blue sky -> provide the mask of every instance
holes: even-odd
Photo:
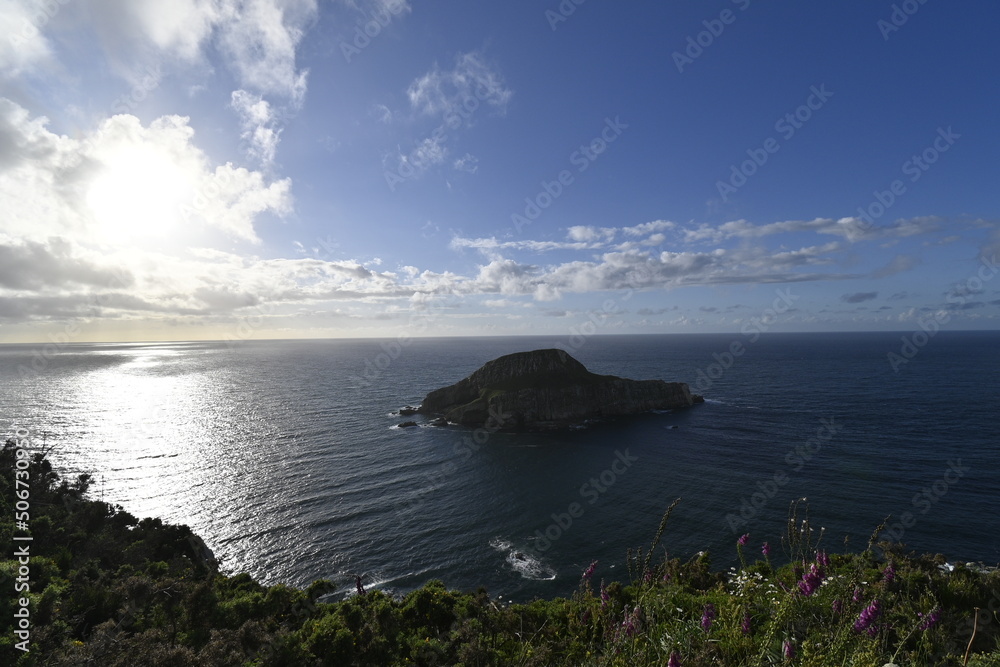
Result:
[[[0,196],[0,342],[569,333],[589,321],[598,333],[735,332],[785,302],[767,326],[772,331],[915,330],[932,318],[952,329],[996,329],[1000,315],[1000,285],[992,259],[1000,252],[996,158],[1000,6],[986,0],[812,3],[737,0],[613,3],[590,0],[435,3],[398,0],[127,0],[0,0]]]

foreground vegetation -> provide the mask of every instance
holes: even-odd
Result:
[[[187,527],[166,525],[156,519],[138,520],[120,507],[86,499],[89,477],[84,475],[70,483],[60,480],[43,454],[22,453],[30,491],[30,592],[15,593],[20,562],[12,555],[29,533],[15,529],[17,448],[10,440],[0,453],[0,541],[6,546],[0,570],[3,608],[0,664],[133,666],[200,665],[614,665],[941,665],[1000,666],[1000,573],[959,565],[949,572],[943,557],[906,555],[899,546],[872,544],[861,554],[826,555],[819,535],[793,505],[786,534],[776,546],[791,563],[774,568],[770,546],[742,536],[736,545],[743,566],[726,573],[713,572],[706,553],[684,562],[657,555],[669,510],[651,546],[628,553],[629,583],[594,581],[594,566],[582,573],[579,590],[570,598],[503,606],[484,592],[458,593],[435,581],[399,599],[378,591],[362,591],[343,602],[317,602],[332,584],[320,580],[305,590],[258,584],[246,574],[222,575],[204,545]],[[30,611],[30,639],[19,647],[17,610],[24,595]]]

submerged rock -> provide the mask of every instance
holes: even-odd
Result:
[[[686,383],[657,380],[633,380],[591,373],[578,361],[562,350],[546,349],[507,355],[488,362],[468,377],[455,384],[430,392],[417,410],[422,414],[439,415],[439,419],[468,426],[483,426],[498,430],[531,430],[569,427],[589,419],[628,415],[657,410],[685,408],[703,400],[700,396],[692,395]]]

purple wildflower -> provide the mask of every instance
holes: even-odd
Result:
[[[602,579],[600,590],[601,604],[602,608],[606,607],[610,600],[610,595],[609,595]]]
[[[937,624],[940,620],[941,614],[940,609],[936,609],[926,615],[919,613],[917,615],[923,620],[918,629],[925,631]]]
[[[882,572],[883,578],[886,583],[891,583],[895,578],[896,570],[893,563],[891,561],[887,566]]]
[[[745,614],[745,615],[740,627],[743,634],[747,635],[751,633],[751,615],[749,613]]]
[[[820,586],[823,580],[824,573],[822,569],[815,564],[810,567],[810,572],[804,574],[798,584],[801,593],[806,597],[811,596]]]
[[[817,552],[816,560],[818,564],[824,567],[830,567],[830,562],[829,555],[825,551],[821,550]]]
[[[795,651],[794,644],[789,640],[785,640],[783,643],[783,651],[785,659],[790,661],[794,659],[795,655]]]
[[[840,615],[843,611],[843,602],[839,599],[834,600],[831,606],[833,611],[836,615]]]
[[[681,667],[681,664],[679,656],[676,651],[672,651],[668,660],[667,667]]]
[[[595,559],[583,573],[583,579],[588,580],[591,578],[594,572],[598,562]]]
[[[853,593],[852,600],[855,602],[860,602],[862,598],[862,592],[860,588],[856,586]]]
[[[626,636],[635,636],[639,622],[640,608],[636,606],[631,614],[626,615],[625,619],[623,620],[622,627]]]
[[[858,619],[854,624],[854,630],[858,632],[869,630],[881,614],[881,609],[879,599],[874,599],[871,604],[862,611]]]
[[[762,545],[761,550],[765,558],[769,557],[770,552],[771,548],[768,542],[764,542]]]
[[[738,540],[738,545],[741,547],[746,546],[748,543],[750,538],[750,534],[746,533],[741,536]]]
[[[714,604],[710,603],[705,605],[701,622],[701,626],[706,633],[710,630],[712,623],[717,616]]]

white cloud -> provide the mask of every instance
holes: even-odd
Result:
[[[204,152],[194,142],[194,132],[185,117],[164,116],[145,126],[133,115],[118,115],[104,121],[95,131],[76,140],[49,132],[45,117],[33,118],[19,105],[0,97],[0,146],[7,148],[0,159],[0,207],[4,212],[4,229],[25,240],[43,240],[53,236],[111,247],[135,242],[139,238],[185,235],[183,230],[202,225],[218,228],[233,237],[257,241],[254,224],[260,213],[287,214],[291,208],[290,180],[269,181],[260,173],[226,164],[213,168]]]
[[[244,85],[264,93],[285,96],[300,104],[306,92],[307,72],[296,69],[296,49],[309,23],[313,21],[317,12],[317,2],[313,0],[244,0],[236,5],[224,5],[220,27],[219,43],[223,52],[227,54],[230,66]]]
[[[430,166],[438,165],[445,161],[448,153],[447,149],[443,145],[443,141],[429,137],[420,142],[411,154],[410,161],[420,169],[425,169]]]
[[[275,115],[273,110],[269,103],[260,96],[251,94],[241,89],[233,92],[231,96],[231,105],[241,118],[242,133],[241,137],[245,143],[247,153],[265,165],[273,164],[280,137],[281,130],[274,127]]]
[[[383,15],[389,14],[396,15],[400,15],[406,13],[410,13],[412,10],[408,0],[369,0],[369,3],[372,7],[372,12]]]
[[[270,212],[280,216],[288,215],[292,211],[291,182],[288,178],[267,183],[262,173],[227,164],[218,167],[210,174],[206,174],[202,181],[204,191],[213,195],[204,198],[204,205],[194,211],[204,222],[218,227],[235,237],[257,243],[259,239],[254,229],[254,222],[259,214]]]
[[[500,241],[494,237],[474,239],[456,236],[449,242],[449,247],[454,250],[467,249],[473,249],[478,250],[488,257],[492,257],[502,250],[526,250],[534,252],[545,252],[557,250],[577,250],[596,249],[602,246],[596,243],[572,242],[539,241],[531,240],[507,241]]]
[[[675,230],[678,226],[676,223],[662,220],[657,220],[629,227],[625,227],[620,231],[629,236],[643,236],[667,230]]]
[[[421,113],[429,115],[446,114],[456,111],[467,101],[474,101],[478,104],[486,103],[503,114],[513,93],[506,85],[500,73],[485,63],[481,53],[473,51],[457,56],[455,68],[444,72],[438,66],[412,82],[406,91],[412,108]]]
[[[198,60],[202,57],[202,48],[223,16],[223,3],[218,0],[173,0],[169,2],[158,2],[154,0],[84,0],[86,16],[93,17],[96,29],[101,33],[108,48],[116,52],[131,50],[142,46],[165,55],[190,62]]]
[[[593,226],[572,226],[567,229],[567,236],[571,241],[578,242],[586,242],[609,241],[615,236],[617,230],[612,228],[597,228]]]
[[[434,166],[438,166],[447,160],[450,151],[444,146],[447,137],[437,135],[421,140],[407,156],[398,152],[395,156],[396,163],[395,170],[401,174],[405,174],[410,178],[418,177]]]
[[[297,67],[296,51],[307,29],[319,13],[317,0],[111,0],[81,0],[69,3],[58,0],[19,2],[12,0],[0,0],[0,25],[15,26],[10,39],[0,40],[0,70],[14,75],[54,58],[50,39],[60,37],[49,25],[64,19],[89,28],[99,36],[112,68],[125,79],[134,79],[137,68],[145,74],[151,67],[159,73],[160,65],[172,61],[185,66],[200,65],[210,71],[210,59],[219,54],[242,87],[262,94],[280,96],[298,106],[306,93],[308,72]]]
[[[393,117],[392,111],[386,105],[380,104],[376,104],[372,107],[371,114],[378,119],[378,121],[384,124],[391,124]]]
[[[935,217],[921,217],[910,219],[902,219],[883,225],[872,225],[861,219],[848,217],[839,219],[827,218],[818,218],[811,220],[794,220],[755,225],[745,220],[730,221],[716,226],[703,223],[694,227],[678,228],[684,241],[688,243],[717,243],[730,239],[755,239],[780,234],[805,232],[840,236],[852,242],[885,238],[901,238],[929,233],[939,230],[942,219]]]
[[[471,174],[475,174],[478,170],[478,165],[479,161],[478,158],[468,153],[467,153],[462,157],[455,160],[453,164],[454,169]]]
[[[16,77],[35,68],[39,64],[52,59],[52,50],[51,45],[42,32],[51,19],[58,13],[62,6],[57,3],[21,2],[14,0],[0,0],[0,26],[3,26],[3,35],[0,39],[0,77]]]

